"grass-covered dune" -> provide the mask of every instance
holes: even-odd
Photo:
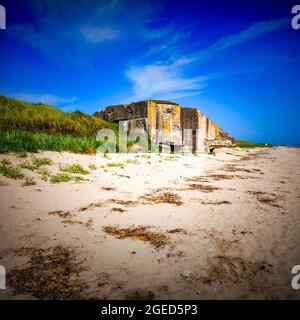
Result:
[[[262,143],[256,143],[245,141],[241,141],[237,140],[234,147],[249,149],[256,148],[270,147],[274,146],[272,144]]]
[[[77,153],[94,153],[99,144],[96,140],[96,134],[100,129],[107,128],[117,130],[116,125],[95,117],[84,114],[78,111],[74,112],[65,112],[54,107],[39,103],[35,104],[22,101],[3,96],[0,96],[0,153],[9,152],[18,152],[22,151],[35,152],[39,150],[65,151],[71,151]]]

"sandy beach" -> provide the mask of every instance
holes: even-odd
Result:
[[[36,181],[36,185],[23,186],[21,180],[13,180],[0,175],[0,265],[5,267],[7,274],[7,290],[0,290],[0,299],[126,299],[300,299],[300,292],[291,288],[291,268],[300,263],[300,148],[275,147],[246,150],[230,148],[217,150],[216,155],[157,155],[139,154],[99,156],[78,155],[65,152],[43,152],[23,159],[11,154],[1,155],[0,160],[7,159],[15,166],[34,157],[51,159],[53,163],[47,167],[51,174],[56,174],[63,165],[79,164],[90,173],[81,176],[82,180],[57,183],[42,180],[42,173],[36,170],[22,169],[22,173]]]

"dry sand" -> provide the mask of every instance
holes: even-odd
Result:
[[[34,177],[38,185],[24,187],[21,180],[12,180],[1,176],[0,197],[0,262],[7,270],[7,290],[0,290],[0,299],[20,299],[24,298],[59,299],[95,298],[104,299],[142,298],[151,299],[218,299],[222,298],[257,299],[300,298],[300,291],[291,289],[292,267],[300,262],[300,149],[279,147],[246,151],[237,149],[222,149],[215,155],[190,156],[156,155],[110,155],[109,157],[77,155],[68,153],[42,152],[37,157],[50,157],[54,162],[49,168],[52,173],[58,172],[60,164],[80,164],[91,173],[85,176],[88,181],[53,184],[48,181],[42,181],[36,171],[21,169],[26,176]],[[15,165],[25,160],[12,155],[1,155],[0,160],[7,158]],[[106,164],[123,162],[124,167],[111,167]],[[96,170],[88,169],[91,164],[97,166]]]

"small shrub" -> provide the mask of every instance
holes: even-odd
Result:
[[[41,166],[50,165],[52,164],[52,160],[50,158],[44,157],[46,158],[34,158],[33,163],[37,168],[40,168]]]
[[[107,163],[106,166],[109,167],[119,167],[124,168],[124,164],[122,163],[114,162],[116,163]]]
[[[44,167],[43,167],[39,169],[38,174],[42,175],[41,176],[41,179],[44,181],[48,181],[48,180],[50,177],[50,172],[48,168]]]
[[[11,161],[7,159],[3,159],[2,161],[1,159],[1,164],[6,165],[11,165]]]
[[[22,185],[23,186],[29,186],[36,185],[36,183],[33,178],[26,178]]]
[[[131,164],[137,164],[140,162],[138,160],[130,159],[129,159],[125,161],[126,163]]]
[[[40,158],[42,159],[37,158],[33,158],[32,162],[26,161],[23,162],[19,165],[21,168],[28,169],[32,171],[40,169],[40,167],[47,165],[51,165],[52,164],[52,160],[48,158]]]
[[[50,179],[50,182],[53,183],[70,182],[73,178],[69,174],[63,173],[57,173],[56,175],[52,175]]]
[[[72,173],[77,174],[82,174],[84,175],[89,174],[89,171],[85,170],[80,164],[71,164],[73,165],[60,166],[60,171]]]
[[[5,164],[1,164],[0,167],[0,173],[9,178],[14,179],[22,179],[24,176],[20,171],[11,166]]]
[[[75,182],[89,181],[89,180],[84,178],[81,176],[74,176],[73,179]]]
[[[36,169],[36,168],[33,163],[32,163],[28,161],[25,161],[21,163],[20,162],[19,167],[23,169],[27,169],[33,171]]]
[[[28,153],[25,151],[20,151],[16,153],[16,156],[19,158],[27,158],[28,157]]]
[[[168,156],[163,158],[165,159],[163,160],[176,161],[177,160],[176,157],[172,156]]]

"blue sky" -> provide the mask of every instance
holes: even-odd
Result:
[[[124,103],[146,99],[166,99],[175,101],[186,107],[197,107],[234,136],[239,139],[278,144],[300,145],[300,132],[298,125],[300,114],[300,75],[299,70],[300,30],[291,29],[292,7],[298,2],[285,0],[245,1],[221,0],[211,1],[204,0],[192,1],[132,1],[110,0],[104,1],[80,0],[76,1],[0,0],[0,4],[5,6],[7,17],[7,30],[0,30],[0,93],[29,101],[49,103],[67,111],[79,110],[91,114],[109,104]]]

